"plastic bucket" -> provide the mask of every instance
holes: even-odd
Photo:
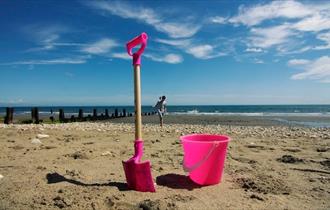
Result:
[[[218,184],[221,180],[223,172],[224,165],[226,157],[227,149],[228,142],[230,141],[230,137],[223,135],[201,134],[194,134],[190,135],[180,136],[184,152],[183,169],[187,172],[189,172],[189,176],[191,180],[200,185],[211,185]]]

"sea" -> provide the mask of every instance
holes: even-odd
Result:
[[[316,127],[330,127],[330,105],[178,105],[174,106],[167,106],[167,113],[170,115],[203,115],[226,116],[239,116],[264,117],[271,118],[280,122],[286,123],[288,121],[288,117],[294,118],[294,117],[306,119],[305,121],[300,119],[300,120],[296,122],[292,120],[288,123],[293,123]],[[93,114],[93,109],[96,109],[98,114],[104,114],[106,109],[108,109],[109,113],[114,113],[116,108],[120,113],[124,109],[129,113],[134,113],[134,106],[40,106],[39,111],[40,115],[47,115],[51,113],[58,114],[59,109],[63,109],[66,116],[78,116],[79,109],[83,109],[84,115]],[[22,115],[31,116],[31,107],[26,107],[14,107],[14,115]],[[153,106],[142,106],[142,112],[150,112],[154,111]],[[0,116],[5,116],[5,107],[0,107]]]

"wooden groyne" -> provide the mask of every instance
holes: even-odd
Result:
[[[93,113],[86,116],[83,109],[79,109],[78,114],[78,116],[73,115],[69,116],[66,116],[65,113],[64,109],[60,108],[59,110],[58,108],[58,118],[56,119],[54,112],[53,114],[53,109],[51,109],[50,114],[49,121],[53,123],[55,122],[66,123],[70,122],[74,122],[93,121],[108,120],[116,118],[131,117],[135,115],[133,113],[129,113],[126,109],[122,109],[122,111],[119,111],[117,107],[113,113],[109,113],[109,110],[107,109],[104,110],[104,113],[98,114],[98,110],[95,108],[93,109]],[[42,123],[45,121],[42,119],[40,119],[39,111],[39,107],[33,107],[31,110],[31,119],[21,119],[23,123],[30,123],[37,124]],[[7,124],[12,124],[14,121],[14,108],[10,107],[6,107],[6,115],[4,119],[4,123]],[[142,113],[143,116],[147,116],[156,114],[156,112],[146,112]]]
[[[6,110],[6,115],[4,121],[5,124],[9,124],[13,123],[14,109],[14,108],[7,107]]]

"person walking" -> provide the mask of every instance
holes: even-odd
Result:
[[[166,111],[166,107],[167,103],[166,100],[166,96],[161,96],[163,97],[160,97],[155,106],[154,106],[157,111],[157,112],[159,116],[160,122],[160,126],[163,127],[163,118]]]

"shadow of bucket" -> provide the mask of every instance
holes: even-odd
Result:
[[[223,135],[201,134],[193,134],[191,135],[186,135],[180,137],[184,152],[183,168],[185,172],[189,172],[189,176],[191,180],[200,185],[212,185],[217,184],[221,181],[227,150],[227,146],[230,139],[228,136]]]

